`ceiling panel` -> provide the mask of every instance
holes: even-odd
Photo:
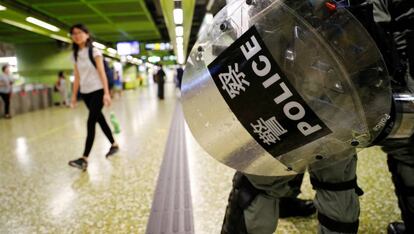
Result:
[[[63,6],[55,4],[48,6],[50,5],[45,5],[43,4],[39,6],[36,6],[36,4],[32,5],[33,6],[37,9],[53,17],[60,18],[58,17],[67,16],[71,16],[75,17],[78,15],[85,15],[89,14],[94,15],[95,13],[93,10],[81,3],[75,3],[68,5],[67,3]]]
[[[13,43],[23,43],[29,40],[32,42],[49,42],[53,41],[53,39],[37,34],[6,24],[2,23],[0,25],[0,41],[4,42]]]
[[[85,23],[91,31],[100,42],[107,43],[114,43],[120,40],[157,41],[165,41],[169,38],[161,38],[160,30],[154,22],[151,14],[148,9],[144,0],[14,0],[21,5],[45,15],[45,17],[62,23],[67,29],[72,25],[78,23]]]
[[[145,21],[147,17],[148,16],[142,15],[120,15],[118,16],[109,16],[109,19],[116,24],[116,23],[133,22],[138,22]]]
[[[86,16],[84,17],[73,17],[62,19],[60,20],[63,22],[69,25],[71,25],[76,24],[81,22],[87,25],[92,24],[97,24],[102,23],[102,18],[98,16]]]
[[[143,12],[143,10],[139,1],[131,2],[125,2],[119,1],[115,1],[111,3],[97,3],[89,4],[98,10],[102,12],[115,13],[130,13]]]
[[[81,2],[81,0],[73,1],[75,0],[28,0],[23,2],[28,2],[34,4],[57,4],[66,3]]]

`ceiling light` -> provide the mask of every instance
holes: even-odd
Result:
[[[15,57],[0,57],[0,63],[6,63],[13,66],[17,66],[17,58]]]
[[[179,24],[183,24],[183,10],[179,8],[175,9],[174,8],[173,13],[174,23],[178,25]]]
[[[175,29],[176,36],[178,37],[182,37],[183,35],[183,26],[177,26]]]
[[[179,64],[183,64],[185,59],[184,56],[184,54],[182,50],[179,50],[177,54],[177,61]]]
[[[22,24],[18,22],[6,19],[2,19],[1,21],[3,22],[14,26],[17,27],[30,31],[34,31],[34,28],[30,26],[23,24]]]
[[[146,71],[146,67],[143,65],[142,64],[141,66],[142,62],[139,67],[139,71],[141,72],[145,72]]]
[[[53,34],[51,34],[50,37],[55,39],[61,41],[69,43],[73,42],[68,38],[61,36]]]
[[[148,61],[152,63],[156,63],[161,61],[161,58],[158,56],[150,56],[148,59]]]
[[[108,52],[114,55],[118,54],[117,53],[117,50],[116,50],[112,48],[108,48],[108,50],[107,48]]]
[[[176,49],[177,53],[182,52],[184,50],[183,46],[177,46]]]
[[[3,11],[7,9],[7,8],[1,5],[0,6],[0,11]]]
[[[180,52],[182,52],[184,50],[183,46],[181,46],[177,45],[176,49],[177,53]]]
[[[93,46],[98,48],[102,50],[108,48],[106,46],[102,44],[97,42],[93,42],[92,44]]]
[[[61,30],[59,28],[55,26],[40,20],[33,17],[28,17],[27,16],[26,21],[34,24],[38,26],[42,27],[51,31],[57,32]]]
[[[183,44],[183,37],[177,37],[176,39],[176,43],[179,44]]]
[[[212,23],[213,21],[213,14],[209,13],[206,13],[205,16],[204,21],[208,24]]]

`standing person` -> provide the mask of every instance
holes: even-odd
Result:
[[[105,73],[102,53],[96,48],[92,47],[92,40],[90,36],[89,31],[83,24],[77,24],[71,27],[70,31],[73,44],[74,73],[75,77],[71,104],[72,108],[76,106],[78,89],[80,88],[81,95],[84,100],[89,112],[87,123],[87,136],[84,150],[83,157],[69,162],[69,165],[84,170],[86,170],[88,163],[88,157],[94,141],[95,135],[95,128],[97,122],[112,145],[105,157],[108,157],[114,154],[120,149],[114,139],[111,130],[104,117],[101,111],[104,105],[109,106],[111,102],[110,92],[108,86],[108,81]],[[91,54],[96,64],[96,69],[90,58]]]
[[[68,95],[67,94],[66,79],[63,71],[60,71],[58,74],[58,79],[56,84],[56,88],[59,92],[61,96],[61,105],[63,105],[68,106],[69,104],[67,98]]]
[[[412,53],[412,37],[414,6],[412,0],[354,0],[346,3],[350,10],[372,36],[386,61],[388,69],[393,77],[394,83],[401,87],[406,86],[405,80],[414,69],[402,70],[400,65],[393,60],[392,47],[383,47],[388,41],[386,35],[394,37],[399,52],[397,57],[401,56],[403,63],[408,63],[405,67],[412,67],[413,58]],[[277,223],[278,210],[277,199],[289,189],[285,185],[290,178],[276,177],[264,177],[247,175],[237,172],[233,180],[233,189],[230,195],[222,233],[273,233]],[[357,195],[363,194],[356,184],[356,157],[353,156],[331,166],[315,171],[311,171],[311,183],[316,190],[315,205],[318,209],[319,233],[357,233],[358,229],[359,203]],[[393,223],[388,226],[388,233],[414,233],[413,225],[414,215],[414,170],[413,143],[414,135],[407,139],[400,139],[388,140],[383,148],[388,155],[388,162],[395,188],[404,223],[398,222]],[[378,21],[380,28],[373,20]]]
[[[344,152],[345,155],[351,155],[340,161],[329,159],[331,162],[326,161],[328,166],[322,169],[316,170],[311,169],[310,174],[312,186],[316,191],[316,196],[313,204],[303,200],[287,201],[282,199],[292,198],[293,199],[297,196],[296,186],[292,186],[290,182],[299,178],[296,176],[281,176],[277,177],[249,175],[240,172],[236,172],[233,179],[233,187],[229,196],[221,233],[226,234],[241,233],[264,234],[273,233],[277,227],[278,221],[281,215],[281,209],[283,209],[283,217],[300,216],[306,216],[313,213],[316,206],[318,213],[317,217],[319,222],[318,233],[326,234],[335,233],[357,233],[359,224],[359,216],[360,210],[358,197],[362,192],[356,182],[356,169],[357,159],[352,150],[348,152]],[[286,203],[291,203],[290,207],[291,211],[286,211]],[[281,202],[285,204],[283,208],[279,207]]]
[[[119,97],[123,96],[122,95],[122,79],[120,71],[115,71],[114,74],[115,75],[114,80],[114,88],[113,90],[114,94],[112,95],[115,95],[115,93],[118,93]]]
[[[114,93],[114,83],[115,69],[114,69],[110,67],[108,62],[106,60],[104,63],[104,70],[107,77],[108,87],[110,92],[111,98],[113,97]]]
[[[162,66],[160,65],[156,75],[156,79],[158,86],[158,98],[161,100],[165,99],[164,98],[164,90],[165,76],[165,72],[163,70]]]
[[[260,176],[244,174],[240,172],[236,172],[233,181],[233,187],[229,196],[228,202],[222,228],[222,234],[243,233],[250,233],[254,234],[271,233],[275,232],[280,214],[280,202],[282,197],[295,197],[297,194],[298,183],[301,183],[301,178],[297,176],[273,177]],[[314,200],[314,204],[318,212],[317,217],[319,223],[317,232],[322,234],[353,233],[358,233],[360,211],[359,196],[363,194],[357,183],[356,175],[357,161],[356,152],[353,148],[340,153],[342,160],[338,161],[335,156],[325,161],[326,165],[325,167],[317,169],[320,165],[316,163],[309,166],[310,170],[310,180],[313,187],[316,191],[316,195]],[[345,6],[362,24],[371,33],[370,29],[373,29],[375,25],[372,8],[371,0],[356,0],[347,2]],[[310,1],[312,6],[318,7],[328,1],[322,0]],[[299,180],[292,186],[288,183],[293,180]],[[291,210],[298,208],[291,206]]]
[[[182,79],[184,71],[182,67],[183,66],[178,66],[178,67],[176,71],[177,87],[178,89],[182,89],[181,88]]]
[[[0,76],[0,95],[4,102],[5,110],[5,118],[11,118],[10,111],[10,102],[12,90],[12,81],[10,71],[10,66],[7,64],[3,66],[2,69],[3,74],[1,75]]]
[[[384,58],[388,58],[389,62],[387,65],[394,82],[393,90],[404,90],[412,93],[413,89],[412,85],[414,76],[414,2],[411,0],[374,0],[374,15],[376,20],[386,36],[388,44],[391,49],[383,50]],[[393,234],[414,233],[414,149],[413,145],[414,141],[414,135],[409,138],[400,138],[388,139],[383,145],[382,149],[388,156],[388,166],[392,176],[399,207],[401,211],[401,217],[403,222],[394,222],[388,225],[388,233]]]

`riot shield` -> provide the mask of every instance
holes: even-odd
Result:
[[[301,0],[236,0],[228,5],[217,14],[209,28],[202,33],[189,55],[182,84],[182,100],[185,117],[191,132],[203,148],[213,157],[222,163],[248,174],[271,176],[282,176],[303,172],[309,165],[346,156],[355,148],[369,146],[382,130],[389,116],[392,100],[388,74],[380,52],[372,39],[360,23],[345,9],[331,2],[313,3]]]

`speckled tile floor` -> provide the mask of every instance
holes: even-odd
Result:
[[[235,171],[219,163],[212,158],[208,156],[196,142],[187,128],[187,136],[189,156],[190,171],[190,175],[192,187],[195,232],[200,234],[219,233],[223,219],[228,197],[230,191],[231,181]],[[377,147],[373,147],[365,150],[359,153],[358,170],[358,183],[365,193],[360,199],[361,205],[361,211],[359,233],[386,233],[386,228],[389,222],[399,220],[399,211],[391,180],[387,167],[385,154]],[[316,214],[309,218],[298,218],[280,219],[276,234],[291,234],[316,233],[317,227]],[[309,176],[305,175],[302,190],[301,198],[312,199],[315,193],[312,189],[309,180]]]
[[[166,101],[157,102],[155,87],[126,92],[122,98],[114,101],[112,108],[105,111],[107,117],[110,111],[115,111],[122,127],[122,133],[116,136],[122,148],[118,156],[110,160],[106,160],[104,155],[110,146],[99,128],[91,155],[90,165],[87,172],[83,173],[66,165],[68,161],[82,154],[85,135],[86,108],[82,105],[76,109],[54,108],[16,116],[11,120],[0,119],[0,233],[145,233],[152,200],[170,123],[176,100],[172,86],[167,92]],[[195,233],[219,233],[234,171],[220,164],[206,154],[186,130]],[[361,210],[360,233],[385,233],[386,223],[399,219],[399,212],[387,168],[385,155],[377,148],[372,148],[359,153],[358,180],[365,193],[361,200]],[[316,217],[306,219],[288,219],[280,221],[277,233],[316,233]],[[306,175],[301,197],[310,198],[314,195]]]
[[[86,107],[82,104],[73,110],[58,107],[16,116],[10,120],[0,119],[0,233],[144,233],[150,211],[152,199],[170,123],[172,113],[176,102],[176,98],[171,86],[164,102],[158,102],[155,88],[126,92],[122,98],[114,101],[113,106],[105,111],[108,117],[111,110],[115,112],[121,124],[122,132],[115,136],[121,147],[120,154],[107,161],[104,155],[110,147],[99,126],[91,154],[88,171],[84,173],[67,165],[68,160],[81,156],[86,133]]]

